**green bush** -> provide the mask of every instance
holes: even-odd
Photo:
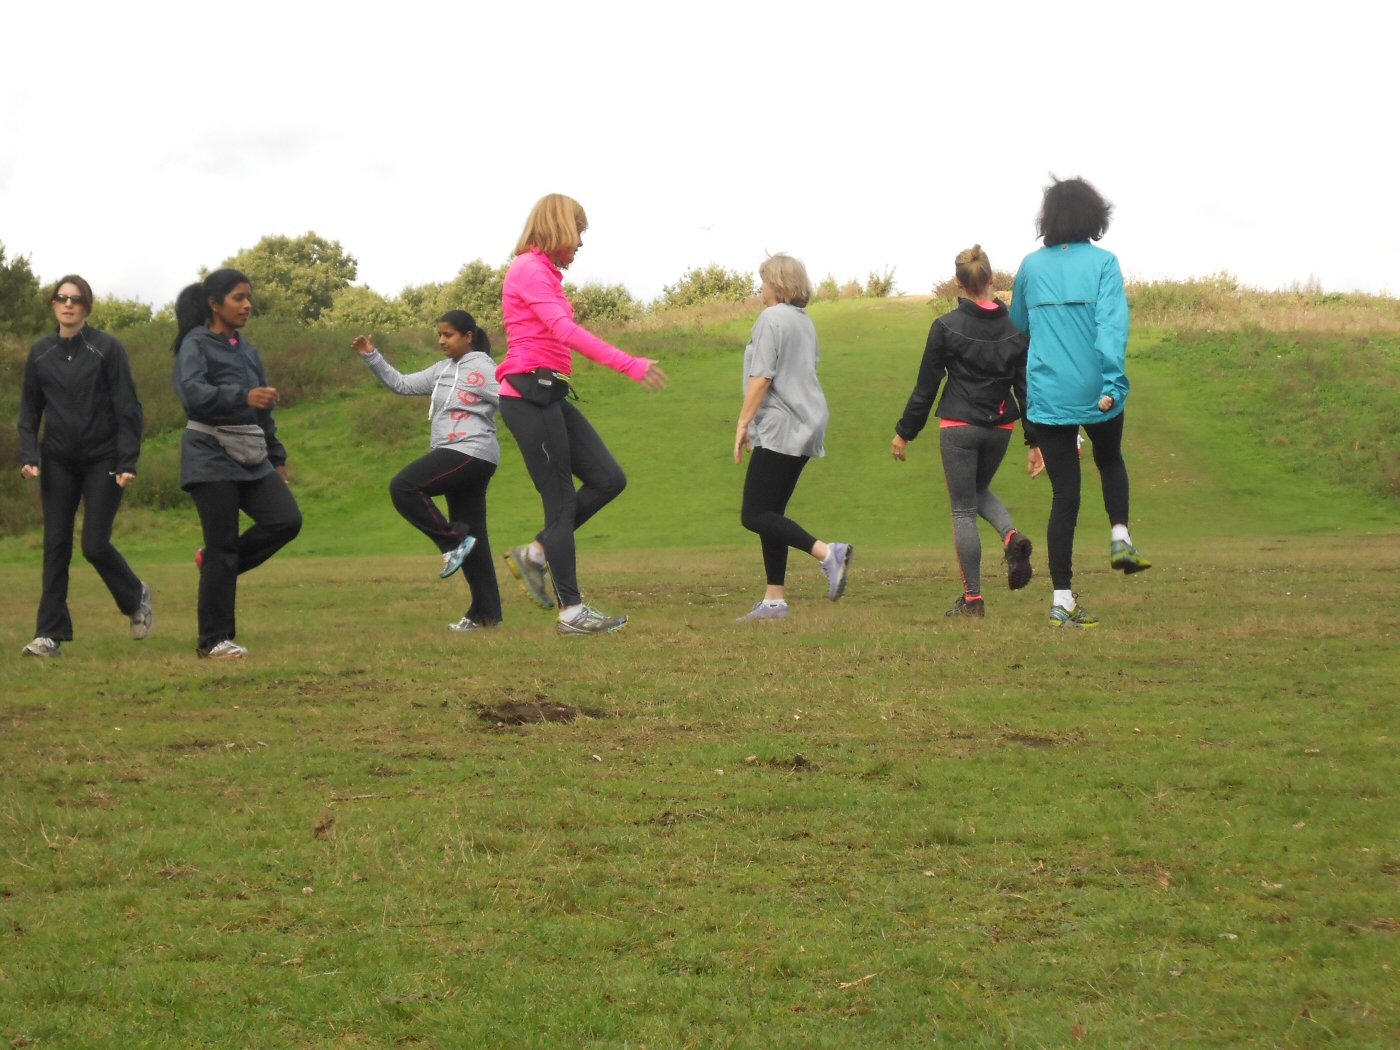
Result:
[[[23,337],[37,335],[50,325],[50,313],[40,289],[39,280],[32,270],[28,256],[14,256],[6,263],[6,248],[0,242],[0,331]]]
[[[418,321],[417,314],[399,298],[389,299],[365,285],[346,287],[336,293],[331,308],[322,313],[315,324],[320,327],[370,333],[383,333],[411,327]]]
[[[310,323],[316,321],[323,311],[333,308],[336,294],[351,285],[358,273],[357,260],[343,249],[339,241],[327,240],[311,231],[295,239],[282,235],[265,236],[252,248],[243,250],[223,262],[223,266],[239,269],[253,280],[255,316]]]
[[[87,320],[92,327],[113,333],[141,324],[148,324],[155,318],[153,306],[136,299],[122,299],[110,294],[96,299]]]
[[[890,268],[881,274],[875,271],[869,272],[867,282],[864,290],[866,298],[883,298],[891,296],[897,293],[894,280],[895,268]]]
[[[608,324],[620,324],[635,319],[642,311],[642,306],[622,284],[608,285],[594,282],[577,287],[565,283],[564,289],[575,309],[575,318],[579,323]]]
[[[829,273],[815,288],[812,301],[817,302],[838,301],[841,297],[841,288],[834,274]]]
[[[664,286],[662,294],[655,303],[655,308],[662,310],[683,307],[689,307],[711,302],[739,302],[755,294],[756,289],[753,274],[727,270],[717,264],[713,263],[703,268],[693,268],[685,273],[675,285]]]
[[[499,330],[502,325],[502,301],[503,283],[509,264],[493,267],[478,259],[464,265],[454,279],[441,286],[431,317],[423,318],[430,321],[451,309],[462,309],[471,313],[479,326],[489,330]]]

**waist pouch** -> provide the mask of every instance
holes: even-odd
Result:
[[[258,425],[239,425],[216,427],[190,420],[185,428],[213,436],[232,459],[241,465],[250,467],[262,464],[268,457],[265,431]]]
[[[504,377],[519,394],[523,400],[541,407],[547,407],[556,403],[571,395],[577,400],[577,394],[572,391],[568,377],[547,367],[541,367],[527,373],[514,374]]]

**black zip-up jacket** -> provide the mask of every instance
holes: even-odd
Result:
[[[221,481],[254,481],[287,463],[287,450],[278,438],[272,409],[256,410],[247,401],[250,389],[268,386],[267,373],[259,352],[246,338],[238,335],[236,344],[227,336],[200,325],[186,334],[176,358],[171,381],[189,419],[210,426],[257,425],[264,430],[269,458],[254,466],[242,466],[227,454],[214,436],[186,429],[182,438],[181,483],[186,489],[192,484]]]
[[[39,465],[41,454],[84,465],[114,460],[116,473],[135,473],[141,449],[144,410],[137,397],[127,355],[120,341],[107,333],[85,325],[73,338],[63,338],[56,332],[33,344],[25,368],[18,427],[21,465]],[[38,437],[42,419],[43,438]]]
[[[1000,303],[988,310],[967,299],[960,299],[957,309],[938,318],[931,327],[915,388],[895,431],[906,440],[914,440],[925,426],[940,385],[947,381],[936,411],[937,417],[982,426],[999,426],[1022,419],[1026,445],[1037,446],[1033,425],[1024,416],[1027,395],[1026,368],[1029,338],[1010,321],[1006,307]]]

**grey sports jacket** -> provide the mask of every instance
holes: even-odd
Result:
[[[474,350],[456,361],[445,358],[427,369],[408,375],[401,374],[377,350],[361,359],[387,387],[399,394],[430,397],[429,417],[431,422],[430,447],[434,449],[446,447],[483,461],[500,463],[495,417],[499,404],[499,386],[495,377],[495,362],[488,354]]]

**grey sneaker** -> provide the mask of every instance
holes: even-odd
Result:
[[[959,598],[954,605],[944,614],[948,617],[968,617],[981,618],[985,617],[985,602],[980,598],[970,600],[964,595]]]
[[[468,535],[456,549],[443,554],[443,568],[440,573],[440,578],[446,579],[458,571],[466,558],[474,547],[476,540],[474,536]]]
[[[529,545],[520,545],[509,550],[504,557],[513,576],[519,581],[526,592],[537,604],[546,609],[555,608],[555,602],[550,595],[548,564],[541,566],[537,564],[528,556]]]
[[[828,557],[821,563],[821,567],[829,582],[828,598],[833,602],[839,600],[845,592],[848,578],[849,566],[853,556],[853,546],[843,543],[830,543]]]
[[[607,616],[586,603],[578,616],[571,620],[556,620],[556,633],[562,636],[598,634],[610,634],[622,629],[628,623],[625,615],[618,617]]]
[[[488,620],[476,621],[465,615],[461,620],[448,624],[448,629],[453,632],[462,633],[491,628],[498,626],[495,622]]]
[[[748,614],[738,617],[735,622],[746,622],[787,619],[790,615],[788,604],[784,600],[780,603],[771,604],[765,601],[758,601]]]
[[[44,637],[37,637],[23,649],[21,655],[39,657],[55,657],[60,655],[60,642]]]
[[[143,581],[140,604],[137,610],[130,615],[130,631],[133,639],[140,640],[148,637],[153,628],[154,620],[151,591],[148,584]]]
[[[203,658],[221,660],[233,660],[240,659],[246,656],[249,650],[238,645],[231,640],[224,640],[207,650],[199,649],[199,656]]]

